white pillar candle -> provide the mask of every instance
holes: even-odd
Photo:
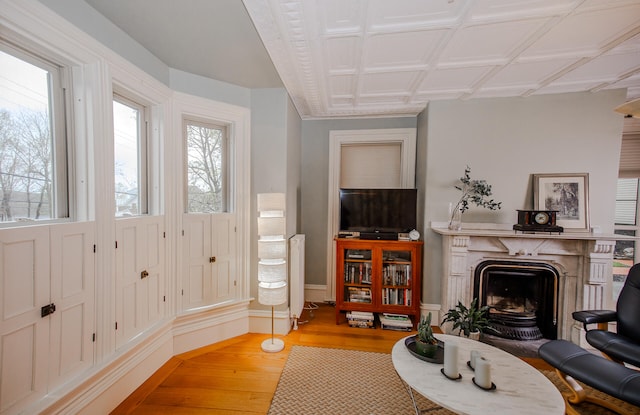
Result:
[[[459,374],[458,365],[458,345],[450,341],[445,343],[444,352],[444,371],[445,375],[451,378],[458,378]]]
[[[475,383],[479,386],[483,388],[487,389],[491,388],[492,384],[490,372],[490,361],[484,358],[480,357],[476,360],[475,375]]]
[[[472,369],[475,369],[475,367],[477,359],[481,357],[481,353],[480,352],[476,350],[472,350],[470,353],[470,365]]]

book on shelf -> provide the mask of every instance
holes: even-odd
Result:
[[[361,311],[350,311],[348,312],[347,313],[347,318],[361,318],[373,320],[375,315],[371,312]]]
[[[392,330],[407,331],[411,331],[413,327],[412,322],[408,315],[385,313],[379,315],[379,319],[381,324],[381,328],[386,329]]]
[[[353,327],[366,328],[374,328],[374,315],[372,312],[354,311],[348,311],[346,315],[349,325]]]
[[[383,313],[382,316],[387,319],[390,320],[397,320],[404,321],[409,320],[409,316],[405,314],[387,313]]]
[[[374,328],[374,322],[372,321],[349,320],[348,322],[349,326],[359,328]]]
[[[348,287],[348,298],[347,296],[349,302],[366,303],[372,303],[371,289],[364,287]]]

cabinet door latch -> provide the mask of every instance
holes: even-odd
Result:
[[[149,274],[147,270],[143,270],[140,275],[140,278],[143,279],[149,276]]]
[[[41,316],[42,318],[47,316],[55,312],[56,308],[56,307],[54,303],[52,303],[41,307]]]
[[[216,262],[216,258],[217,257],[213,256],[209,258],[209,262],[212,263]]]

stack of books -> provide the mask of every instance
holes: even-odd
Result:
[[[368,328],[374,328],[374,314],[371,312],[351,311],[346,313],[346,315],[348,322],[351,327]]]
[[[379,315],[379,319],[381,324],[382,329],[402,331],[412,331],[413,325],[408,315],[400,314],[384,313]]]

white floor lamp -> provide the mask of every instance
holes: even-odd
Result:
[[[284,340],[274,338],[274,306],[286,303],[288,297],[287,284],[287,269],[286,262],[287,254],[285,234],[285,193],[263,193],[257,195],[258,219],[258,300],[260,304],[271,306],[271,338],[264,341],[261,346],[264,352],[278,352],[284,349]]]

